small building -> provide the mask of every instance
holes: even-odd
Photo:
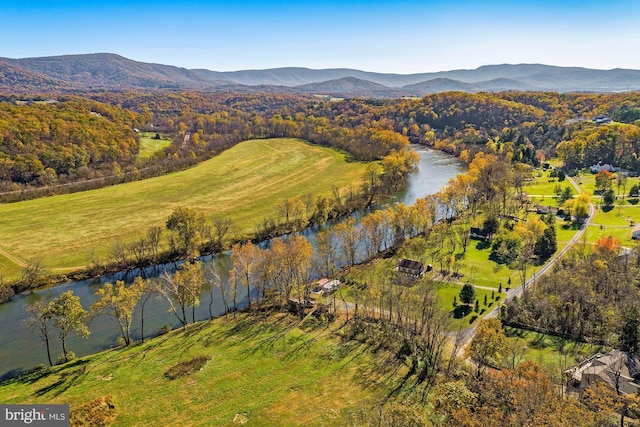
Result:
[[[485,240],[490,240],[489,235],[484,232],[481,228],[475,227],[471,227],[470,230],[470,237],[474,239]]]
[[[640,358],[630,353],[618,350],[614,350],[605,354],[599,353],[584,361],[580,364],[564,372],[568,379],[569,386],[573,388],[573,391],[582,392],[588,387],[596,385],[598,383],[605,383],[615,390],[625,394],[639,393],[640,389]]]
[[[612,121],[612,119],[606,116],[602,115],[598,115],[593,118],[593,122],[598,126],[611,123]]]
[[[328,295],[332,293],[338,289],[340,285],[340,281],[336,280],[331,280],[323,284],[321,290],[324,295]]]
[[[638,224],[633,228],[632,233],[632,239],[635,240],[640,240],[640,224]]]
[[[406,259],[401,259],[397,266],[399,272],[413,277],[418,277],[422,275],[424,271],[424,264],[418,261]]]

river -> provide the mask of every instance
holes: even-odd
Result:
[[[15,296],[11,301],[0,304],[0,380],[14,375],[31,368],[38,364],[48,364],[44,342],[24,326],[24,321],[27,316],[26,307],[35,300],[42,298],[50,299],[58,296],[64,291],[73,290],[74,294],[80,297],[82,304],[87,310],[95,299],[95,293],[102,283],[133,279],[132,275],[125,275],[121,273],[101,278],[63,284],[50,288]],[[414,149],[420,156],[418,168],[409,178],[407,187],[391,201],[411,205],[419,198],[436,192],[447,184],[450,179],[460,173],[462,169],[457,159],[443,153],[414,145]],[[91,334],[87,340],[74,338],[68,339],[67,348],[81,356],[101,351],[114,345],[119,334],[119,330],[114,320],[107,316],[98,316],[91,321],[89,327]],[[145,337],[155,335],[161,326],[170,325],[174,328],[180,324],[174,314],[168,311],[168,303],[157,299],[148,302],[145,308]],[[208,319],[210,295],[206,291],[202,297],[200,306],[196,308],[196,320]],[[133,339],[140,339],[140,321],[139,308],[135,309],[132,333]],[[224,308],[218,291],[213,294],[214,302],[212,308],[214,315],[223,314]],[[59,340],[55,336],[51,341],[51,354],[54,361],[62,352]],[[228,253],[204,258],[204,262],[230,263]],[[146,269],[147,277],[157,277],[162,274],[164,267]],[[239,307],[246,305],[246,294],[239,291]],[[314,240],[316,230],[310,228],[304,232],[306,237]]]

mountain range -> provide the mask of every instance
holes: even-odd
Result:
[[[611,92],[640,90],[640,70],[617,69],[601,70],[573,67],[562,67],[537,64],[489,65],[474,69],[412,74],[393,74],[377,73],[345,68],[317,70],[297,67],[221,72],[202,69],[189,69],[166,65],[134,61],[115,54],[101,53],[16,59],[0,58],[0,92],[27,93],[120,90],[214,90],[218,92],[272,92],[302,94],[320,94],[338,97],[359,97],[382,98],[409,96],[420,96],[447,91],[490,92],[513,90],[527,91],[586,92]]]

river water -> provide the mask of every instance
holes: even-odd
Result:
[[[88,309],[95,299],[95,293],[103,283],[119,280],[132,281],[134,275],[122,273],[101,278],[63,284],[50,288],[15,296],[10,302],[0,304],[0,380],[15,375],[36,365],[48,363],[44,342],[24,326],[24,321],[27,316],[26,309],[28,305],[41,298],[50,299],[57,297],[64,291],[71,290],[79,297],[83,306]],[[457,159],[443,153],[414,145],[414,149],[420,156],[418,168],[409,178],[407,187],[391,201],[411,205],[419,198],[436,192],[448,183],[450,179],[461,172],[461,167]],[[73,338],[68,339],[67,348],[81,356],[101,351],[114,345],[119,334],[119,330],[114,320],[107,316],[98,316],[92,320],[89,326],[91,333],[88,340]],[[155,335],[161,326],[170,325],[173,329],[181,324],[174,314],[168,311],[168,303],[159,299],[148,301],[145,307],[145,322],[144,329],[145,337]],[[196,308],[195,314],[196,320],[209,319],[210,292],[205,292],[202,296],[200,306]],[[215,315],[223,314],[224,309],[219,292],[215,290],[211,312]],[[140,339],[140,317],[139,308],[135,309],[132,333],[133,339]],[[204,258],[205,263],[212,262],[230,265],[229,254],[221,254]],[[51,341],[51,354],[54,361],[62,353],[61,344],[55,336]],[[165,266],[147,268],[145,272],[147,277],[158,277],[164,272]],[[246,306],[246,293],[239,289],[238,296],[238,307]],[[304,234],[308,239],[314,240],[316,229],[307,229]]]

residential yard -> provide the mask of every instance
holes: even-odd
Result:
[[[603,353],[609,351],[609,348],[592,344],[578,342],[554,336],[507,326],[503,329],[508,338],[509,343],[519,354],[519,358],[523,360],[529,360],[538,363],[549,371],[559,376],[562,371],[577,364],[587,358],[599,352]]]

